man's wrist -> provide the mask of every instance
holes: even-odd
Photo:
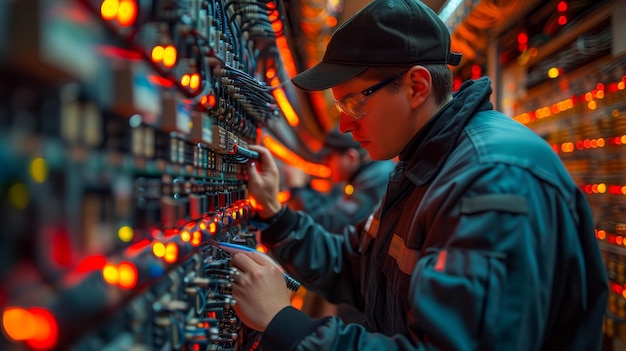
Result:
[[[266,222],[270,221],[278,216],[282,211],[284,207],[283,205],[279,203],[274,203],[276,204],[271,204],[258,212],[258,217],[262,220]]]
[[[271,213],[273,214],[270,215],[265,217],[259,212],[257,215],[260,220],[265,223],[270,224],[274,223],[281,215],[285,212],[286,206],[282,205],[281,204],[277,211]]]

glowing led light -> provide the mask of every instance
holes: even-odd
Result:
[[[165,53],[165,50],[163,46],[157,45],[152,49],[151,56],[153,62],[158,62],[162,61]]]
[[[165,250],[164,261],[168,263],[174,263],[177,261],[178,257],[178,247],[176,243],[171,242],[166,244]]]
[[[105,282],[111,285],[117,285],[119,281],[119,273],[117,268],[114,264],[110,263],[106,263],[102,270],[102,275]]]
[[[344,193],[347,195],[352,195],[354,193],[354,189],[353,185],[349,184],[344,187]]]
[[[591,110],[595,110],[597,107],[597,102],[595,101],[589,101],[587,105],[588,109]]]
[[[268,11],[268,18],[270,22],[274,22],[278,20],[279,16],[278,12],[276,11]]]
[[[210,233],[213,234],[215,233],[217,229],[217,225],[216,222],[211,222],[213,223],[210,223],[208,228]]]
[[[189,242],[191,238],[191,234],[186,230],[182,230],[180,234],[181,240],[186,241],[184,242]]]
[[[604,90],[598,90],[596,93],[596,98],[599,99],[603,99],[605,97]]]
[[[38,183],[42,183],[46,180],[47,176],[47,164],[43,158],[36,158],[31,161],[30,167],[30,173],[33,180]]]
[[[601,240],[604,240],[606,237],[606,231],[604,230],[598,230],[597,234],[597,238]]]
[[[215,106],[217,101],[215,96],[213,95],[208,95],[208,99],[207,103],[212,109]]]
[[[169,45],[164,49],[163,64],[167,67],[172,67],[175,65],[177,58],[177,51],[175,47],[171,45]]]
[[[559,77],[559,69],[554,67],[553,67],[548,70],[548,77],[553,79]]]
[[[4,310],[2,317],[2,322],[3,328],[7,336],[14,341],[23,341],[32,338],[35,333],[35,320],[31,313],[23,308],[13,307],[9,307]]]
[[[123,226],[118,229],[118,237],[121,241],[125,242],[129,242],[133,239],[134,235],[134,233],[133,229],[129,226]]]
[[[130,262],[122,262],[118,265],[119,279],[118,285],[123,288],[130,289],[135,287],[138,279],[137,275],[138,275],[135,265]]]
[[[602,183],[598,184],[597,188],[597,192],[600,193],[605,193],[607,188],[606,189],[606,184]]]
[[[134,0],[120,0],[119,7],[117,13],[117,20],[120,25],[125,27],[133,24],[136,18],[137,12],[137,6]]]
[[[161,242],[154,242],[152,246],[152,251],[155,256],[156,257],[161,258],[165,256],[165,245]]]
[[[181,77],[180,84],[185,87],[188,86],[189,86],[191,78],[190,77],[188,74],[185,74]]]
[[[200,245],[202,241],[202,235],[200,231],[194,231],[193,233],[191,242],[192,246],[196,246],[196,247]]]
[[[265,73],[266,74],[266,78],[270,79],[270,80],[276,77],[276,70],[272,68],[268,68]]]
[[[117,16],[119,5],[119,1],[117,0],[106,0],[102,2],[100,9],[101,17],[105,20],[113,20],[117,18]]]
[[[35,350],[49,350],[54,348],[58,340],[58,325],[55,317],[47,309],[35,307],[28,310],[32,315],[34,319],[35,332],[30,339],[26,340],[26,345]]]
[[[198,74],[193,74],[190,79],[189,87],[194,90],[199,88],[200,86],[200,75]]]
[[[603,138],[598,138],[596,141],[597,147],[600,148],[604,147],[605,145],[605,139]]]

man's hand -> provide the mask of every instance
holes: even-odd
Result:
[[[236,303],[233,308],[243,323],[255,330],[263,332],[275,315],[285,307],[290,306],[290,293],[286,286],[283,274],[278,265],[268,256],[262,253],[254,252],[243,252],[234,254],[231,260],[231,265],[239,270],[239,274],[235,277],[232,289],[232,295]]]
[[[279,172],[274,159],[268,149],[258,145],[249,145],[249,149],[259,153],[259,160],[252,161],[248,170],[248,185],[249,195],[253,198],[256,203],[255,208],[261,218],[268,218],[279,212],[282,207],[277,197],[279,189]]]

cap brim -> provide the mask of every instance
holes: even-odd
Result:
[[[300,73],[294,77],[292,79],[293,84],[299,88],[306,91],[318,91],[328,89],[344,82],[354,77],[367,69],[367,66],[355,65],[350,65],[331,63],[321,62],[316,65]]]

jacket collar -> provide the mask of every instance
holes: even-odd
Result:
[[[472,117],[479,111],[493,109],[493,105],[488,101],[492,91],[490,78],[483,77],[476,80],[470,80],[463,83],[457,92],[453,94],[453,99],[443,106],[410,141],[399,156],[400,160],[408,163],[406,174],[407,178],[417,186],[422,186],[430,182],[439,171],[454,148],[464,128]]]

